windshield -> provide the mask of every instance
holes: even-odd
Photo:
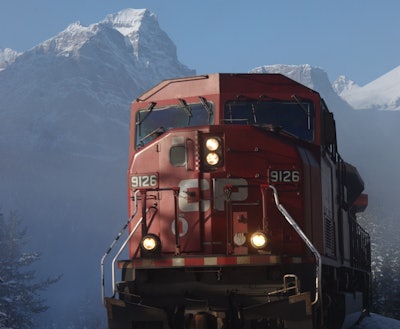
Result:
[[[231,124],[250,124],[264,127],[268,126],[279,130],[283,130],[292,135],[306,141],[312,141],[314,137],[314,112],[313,103],[301,101],[262,101],[250,100],[248,101],[228,101],[225,106],[224,117],[224,123]]]
[[[136,148],[142,147],[161,134],[173,128],[213,124],[213,107],[212,103],[203,101],[201,103],[187,104],[182,100],[179,105],[157,108],[152,107],[138,111],[136,115]]]

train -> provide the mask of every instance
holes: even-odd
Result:
[[[318,92],[281,74],[257,73],[217,73],[164,80],[138,97],[131,105],[129,157],[127,176],[128,220],[101,260],[102,272],[102,300],[107,309],[108,329],[267,329],[326,329],[348,328],[369,310],[371,295],[371,267],[370,236],[358,222],[357,214],[365,210],[368,204],[368,195],[364,193],[364,182],[355,166],[343,160],[338,151],[335,118]],[[110,297],[105,296],[105,260],[126,230],[126,236],[110,265],[112,291]]]

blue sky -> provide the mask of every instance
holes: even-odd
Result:
[[[136,0],[0,0],[0,48],[10,48],[20,51],[24,51],[57,34],[66,28],[72,22],[79,21],[84,25],[89,25],[103,19],[106,15],[127,8],[147,8],[157,15],[161,28],[167,33],[177,46],[179,60],[192,69],[196,69],[198,74],[220,72],[245,72],[257,66],[273,64],[307,64],[323,68],[332,82],[342,73],[362,86],[400,65],[400,0],[338,0],[334,1],[322,0],[251,0],[245,1],[229,0]]]

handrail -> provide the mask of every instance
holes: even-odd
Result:
[[[141,224],[143,220],[143,217],[141,217],[136,224],[118,251],[114,257],[112,261],[112,296],[115,296],[116,290],[115,268],[115,265],[116,261],[125,248],[127,244],[133,235],[137,230]],[[145,210],[145,214],[147,215],[148,214],[150,209],[156,209],[157,212],[157,204],[156,204],[152,206],[151,206]]]
[[[111,251],[122,235],[132,220],[135,216],[138,210],[138,201],[137,195],[140,191],[141,190],[136,190],[134,195],[135,207],[135,208],[132,215],[120,231],[117,236],[113,241],[106,252],[101,259],[101,270],[102,290],[102,302],[104,305],[105,289],[105,285],[104,268],[104,264],[105,260],[109,255]]]
[[[264,185],[269,188],[273,191],[275,203],[279,211],[280,211],[287,221],[293,228],[302,239],[314,255],[316,259],[316,276],[315,281],[316,279],[315,286],[316,290],[315,294],[315,298],[311,305],[316,304],[319,300],[320,296],[321,278],[321,272],[322,264],[321,257],[319,253],[312,243],[298,225],[288,212],[284,207],[279,201],[277,189],[271,185]]]
[[[143,219],[143,217],[139,219],[135,226],[130,233],[122,245],[119,250],[114,257],[112,261],[112,296],[115,296],[116,290],[115,270],[115,263],[117,259],[124,249],[126,245],[130,239],[136,231],[141,223]],[[147,208],[146,211],[147,214],[149,208]]]

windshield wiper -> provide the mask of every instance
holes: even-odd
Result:
[[[144,146],[144,141],[148,138],[153,137],[153,139],[161,135],[166,132],[166,129],[162,126],[160,126],[149,133],[139,140],[138,144],[137,142],[138,147],[140,147]]]
[[[208,122],[210,125],[211,121],[211,117],[213,113],[211,108],[204,97],[200,96],[199,97],[200,101],[203,106],[207,112],[208,114]]]
[[[254,123],[257,124],[256,109],[254,105],[254,102],[253,104],[252,102],[251,107],[253,118]]]
[[[299,106],[304,112],[307,116],[307,127],[309,131],[311,128],[311,119],[310,110],[309,108],[305,108],[304,105],[303,105],[295,94],[294,94],[291,96]]]
[[[272,133],[279,134],[284,134],[289,136],[293,138],[300,139],[300,137],[290,132],[280,125],[268,124],[262,124],[260,125],[256,124],[253,126],[259,127],[267,131],[274,132]]]
[[[184,99],[179,99],[180,106],[182,107],[186,114],[187,114],[188,118],[187,126],[191,125],[190,124],[190,120],[192,116],[192,112],[190,107],[186,102]]]
[[[136,122],[136,125],[139,126],[143,123],[152,112],[156,104],[155,102],[151,102],[148,107],[145,111],[147,112],[141,121],[139,117],[139,121]]]

